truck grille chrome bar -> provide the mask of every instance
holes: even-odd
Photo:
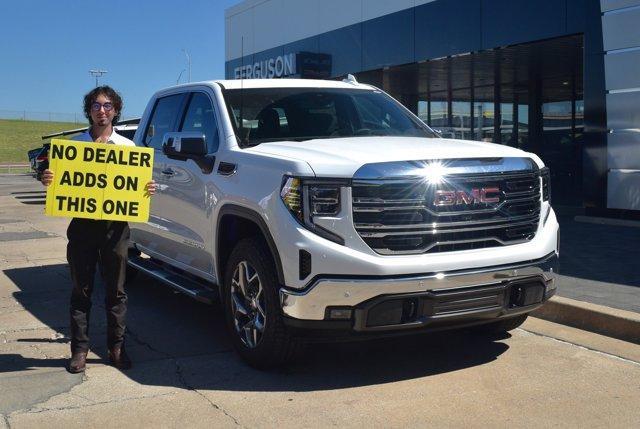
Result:
[[[404,179],[357,179],[353,181],[352,200],[354,226],[361,238],[377,253],[387,255],[432,253],[504,246],[527,242],[535,236],[540,218],[540,176],[538,171],[518,171],[499,174],[494,172],[486,174],[476,173],[470,175],[460,174],[447,176],[442,183],[432,184],[418,178]]]

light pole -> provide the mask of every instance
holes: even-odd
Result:
[[[191,82],[191,58],[188,52],[184,49],[182,49],[182,52],[184,52],[187,58],[188,64],[188,82]]]
[[[182,75],[186,70],[187,69],[182,69],[176,81],[176,85],[179,84],[180,79]]]
[[[89,70],[89,74],[90,72],[91,76],[94,76],[96,80],[96,87],[98,87],[98,78],[101,77],[109,71],[103,70],[95,69],[93,70]]]

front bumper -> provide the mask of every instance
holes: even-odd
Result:
[[[556,292],[555,275],[558,271],[558,258],[555,251],[540,259],[502,266],[496,266],[479,269],[437,273],[408,277],[375,277],[355,276],[351,278],[318,278],[306,291],[294,291],[284,288],[280,290],[281,307],[287,323],[297,327],[325,328],[333,326],[360,332],[368,332],[410,329],[430,325],[435,326],[480,323],[530,312],[539,307]]]

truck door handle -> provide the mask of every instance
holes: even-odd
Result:
[[[236,172],[237,166],[236,164],[227,162],[221,161],[218,166],[218,174],[222,175],[227,176],[233,175]]]
[[[162,174],[167,176],[171,176],[175,175],[175,171],[171,168],[167,168],[161,171]]]

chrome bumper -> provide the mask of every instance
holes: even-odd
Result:
[[[488,267],[483,269],[478,269],[438,273],[415,277],[369,278],[362,276],[351,278],[327,279],[319,278],[305,291],[295,291],[284,288],[280,288],[280,303],[285,316],[293,319],[323,321],[329,307],[349,307],[355,309],[360,305],[377,297],[416,293],[436,293],[454,289],[464,291],[470,288],[503,286],[503,290],[511,283],[529,278],[539,279],[545,286],[543,302],[554,294],[556,287],[554,279],[558,269],[558,255],[554,252],[540,259],[503,266]]]

